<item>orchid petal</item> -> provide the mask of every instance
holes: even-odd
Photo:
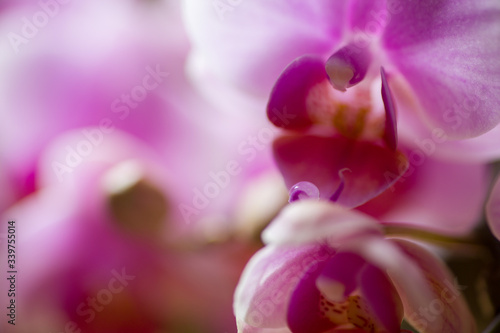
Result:
[[[404,145],[407,143],[420,145],[428,141],[432,150],[428,153],[440,159],[461,162],[491,162],[497,159],[500,154],[500,126],[498,125],[491,130],[480,136],[463,140],[454,140],[448,137],[442,128],[430,128],[422,123],[418,115],[412,112],[405,112],[415,107],[408,103],[404,104],[405,93],[398,90],[398,86],[394,83],[393,88],[394,97],[398,102],[398,108],[402,111],[398,113],[398,133],[399,141]]]
[[[366,262],[363,258],[356,254],[348,252],[335,253],[337,254],[327,262],[316,282],[318,288],[328,300],[335,302],[343,302],[357,287],[357,276],[366,263]]]
[[[356,253],[360,255],[367,261],[387,273],[397,290],[400,296],[404,295],[403,303],[405,307],[406,314],[406,304],[404,300],[410,300],[412,305],[420,305],[429,304],[434,298],[427,281],[423,273],[418,265],[408,258],[398,246],[381,237],[373,236],[360,237],[342,245],[341,251],[348,251]]]
[[[318,271],[318,267],[314,267],[306,273],[295,288],[291,297],[287,317],[288,326],[293,333],[322,333],[336,326],[327,317],[323,316],[320,310],[321,294],[316,285],[316,278],[320,275],[322,266]]]
[[[427,333],[442,332],[475,332],[475,323],[464,301],[459,292],[452,282],[453,280],[444,263],[421,247],[408,241],[397,239],[388,240],[374,236],[365,236],[342,244],[341,251],[351,251],[359,254],[366,260],[380,269],[385,270],[395,287],[402,300],[406,320],[416,328]],[[431,316],[422,316],[423,310],[438,312]]]
[[[351,140],[341,137],[295,136],[281,136],[275,141],[273,147],[276,162],[289,188],[300,181],[308,181],[317,185],[320,191],[320,198],[329,198],[339,187],[341,180],[337,173],[346,167],[351,171],[343,174],[345,181],[345,187],[337,202],[348,207],[356,207],[375,197],[396,182],[401,175],[405,172],[408,164],[404,155],[376,145],[369,142]]]
[[[453,160],[464,162],[469,162],[473,161],[478,162],[490,162],[496,160],[500,154],[500,145],[497,143],[500,142],[500,126],[497,126],[481,136],[465,140],[447,140],[443,142],[441,141],[436,150],[436,155],[444,159]],[[423,141],[427,138],[433,138],[434,134],[430,133],[425,137],[423,137]]]
[[[310,269],[330,257],[328,250],[321,246],[304,246],[296,248],[268,246],[256,253],[247,265],[242,275],[235,293],[234,304],[234,311],[237,321],[242,322],[254,327],[277,328],[286,327],[286,314],[291,293],[304,274]]]
[[[224,1],[205,1],[189,0],[184,3],[184,16],[189,36],[193,44],[193,50],[215,74],[227,82],[261,95],[267,95],[282,70],[294,59],[305,54],[318,54],[327,56],[341,39],[344,22],[345,3],[341,1],[322,0],[306,3],[295,1],[280,0],[271,2],[263,0],[245,1],[232,1],[228,4]]]
[[[305,56],[297,59],[288,66],[280,76],[273,88],[267,107],[267,114],[270,121],[276,126],[288,129],[304,129],[312,124],[307,111],[307,98],[312,88],[328,79],[324,66],[324,62],[320,58],[309,56]]]
[[[287,327],[277,328],[269,328],[255,327],[247,324],[247,323],[239,321],[240,322],[237,322],[238,333],[291,333],[291,332]]]
[[[387,17],[386,0],[351,0],[348,9],[349,22],[348,23],[351,30],[356,34],[375,35],[381,32],[385,26],[388,20]],[[365,42],[369,42],[367,36],[365,36]],[[362,47],[361,41],[358,41],[359,47]]]
[[[363,299],[367,303],[377,322],[379,327],[380,326],[387,332],[398,332],[403,318],[403,306],[400,298],[392,283],[382,271],[373,265],[366,265],[360,272],[359,282]]]
[[[500,52],[500,6],[496,0],[462,0],[451,2],[425,0],[417,2],[405,2],[396,7],[384,33],[383,44],[390,61],[406,79],[419,100],[424,117],[430,126],[442,128],[450,138],[470,138],[485,133],[497,125],[500,120],[500,63],[498,56]]]
[[[381,228],[378,221],[369,216],[333,203],[325,201],[307,200],[301,200],[288,205],[280,213],[263,232],[262,237],[265,243],[270,244],[304,244],[328,239],[330,243],[339,243],[356,235],[365,234],[381,234]]]
[[[396,109],[393,97],[389,86],[387,80],[384,68],[381,66],[381,72],[382,88],[381,93],[384,104],[385,110],[385,122],[384,139],[388,147],[393,150],[396,150],[398,142],[397,130],[396,113]]]
[[[488,224],[491,231],[496,238],[500,240],[500,178],[497,178],[492,190],[488,201],[486,205],[486,215]]]
[[[416,328],[427,333],[467,333],[476,332],[476,328],[474,320],[470,311],[465,301],[460,292],[460,287],[447,269],[443,262],[422,247],[408,241],[402,240],[394,240],[394,243],[398,245],[404,253],[408,260],[417,264],[420,270],[424,274],[426,281],[426,285],[422,286],[414,284],[410,287],[419,292],[426,290],[430,290],[434,297],[428,303],[421,303],[416,300],[411,298],[411,294],[400,291],[405,310],[405,318]],[[417,282],[413,281],[413,277],[408,272],[406,278],[411,282]]]
[[[410,158],[410,168],[404,176],[390,189],[358,208],[360,210],[384,222],[400,222],[419,228],[431,229],[435,232],[457,236],[464,235],[472,231],[481,215],[487,190],[487,168],[484,164],[472,163],[459,163],[437,160],[431,155],[423,155],[421,148],[432,154],[433,143],[428,139],[419,144],[420,148],[408,149],[407,154]],[[420,158],[414,156],[424,156],[423,163],[417,165],[413,164]]]

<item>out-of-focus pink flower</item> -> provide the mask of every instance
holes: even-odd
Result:
[[[65,174],[62,183],[53,168],[53,162],[64,161],[67,153],[66,146],[74,147],[81,139],[78,131],[69,132],[54,141],[42,155],[38,172],[39,190],[19,202],[5,213],[1,218],[17,220],[18,226],[19,265],[20,303],[26,304],[19,309],[19,317],[29,318],[18,324],[25,330],[35,332],[74,330],[79,328],[84,332],[180,332],[188,330],[218,333],[222,331],[234,331],[235,325],[231,310],[232,293],[243,265],[254,249],[244,244],[228,244],[209,248],[201,253],[180,238],[175,224],[180,219],[176,204],[180,200],[156,153],[129,135],[115,130],[71,171]],[[69,159],[76,162],[74,153]]]
[[[11,195],[0,198],[0,209],[4,209],[17,200],[35,191],[50,177],[55,182],[75,178],[83,168],[79,163],[95,162],[102,144],[106,146],[116,132],[124,132],[142,142],[164,168],[163,173],[170,176],[169,190],[178,198],[171,209],[177,213],[179,225],[190,226],[215,224],[229,226],[235,216],[230,216],[239,204],[239,195],[249,183],[272,169],[271,157],[263,147],[273,139],[264,118],[253,115],[243,116],[226,114],[213,107],[193,89],[184,72],[184,62],[190,46],[184,32],[177,2],[112,1],[105,3],[92,0],[84,3],[60,4],[58,13],[26,43],[18,45],[18,55],[9,43],[0,45],[6,56],[0,60],[0,66],[6,70],[0,84],[2,111],[0,150],[5,179],[0,179]],[[25,15],[29,20],[42,9],[37,1],[13,7],[0,14],[5,19],[0,26],[3,32],[21,34]],[[51,146],[51,156],[47,157],[46,146]],[[232,175],[226,170],[230,164]],[[119,146],[117,152],[124,152]]]
[[[0,88],[2,99],[2,142],[1,149],[10,178],[16,182],[17,196],[21,197],[32,192],[35,188],[34,169],[41,152],[48,143],[63,132],[80,127],[99,126],[118,128],[128,132],[155,147],[170,137],[175,117],[168,110],[174,109],[170,100],[164,97],[166,88],[175,85],[168,80],[168,76],[177,74],[176,69],[183,63],[178,54],[187,51],[187,43],[175,43],[175,38],[170,38],[168,24],[159,24],[161,17],[151,15],[153,8],[133,1],[100,3],[96,1],[60,4],[56,0],[50,7],[52,15],[48,15],[40,2],[32,1],[22,6],[15,6],[2,13],[2,31],[23,42],[2,44],[2,58],[0,65],[5,71]],[[41,25],[35,20],[48,16],[46,24]],[[160,7],[167,17],[174,9]],[[162,35],[165,40],[153,36],[162,29],[166,31]],[[128,101],[124,101],[124,95],[128,95]]]
[[[498,27],[500,11],[496,3],[488,0],[478,1],[467,0],[440,2],[427,1],[416,3],[409,1],[356,1],[334,2],[319,0],[303,4],[285,1],[269,3],[265,1],[240,2],[221,8],[210,3],[200,4],[195,1],[186,1],[185,14],[189,33],[194,43],[192,61],[203,64],[224,81],[263,95],[269,92],[280,72],[294,59],[307,54],[316,55],[324,61],[331,79],[338,88],[343,89],[356,84],[361,84],[382,66],[387,70],[389,87],[394,91],[396,104],[401,104],[400,112],[419,116],[411,119],[432,129],[440,128],[451,138],[470,138],[484,133],[496,126],[500,119],[498,111],[500,62],[496,56],[500,50]]]
[[[497,178],[495,182],[491,191],[490,196],[486,204],[486,218],[490,229],[493,234],[496,238],[500,240],[500,178]]]
[[[329,202],[305,200],[288,205],[263,233],[263,238],[267,246],[253,257],[243,274],[235,294],[234,309],[238,323],[239,332],[333,332],[342,332],[347,329],[354,329],[360,332],[399,332],[403,317],[421,332],[475,332],[475,323],[459,291],[455,281],[441,261],[422,247],[408,240],[384,237],[384,228],[371,217]]]
[[[160,191],[145,179],[129,178],[130,184],[117,193],[104,192],[98,170],[77,179],[81,183],[72,190],[65,186],[52,186],[41,189],[18,203],[4,214],[18,223],[17,238],[18,257],[24,257],[16,263],[19,274],[18,284],[24,286],[19,292],[19,316],[27,319],[18,323],[22,329],[33,332],[75,330],[81,329],[81,332],[153,332],[161,326],[166,310],[168,271],[165,264],[169,259],[160,249],[157,235],[164,229],[166,214],[166,202]]]

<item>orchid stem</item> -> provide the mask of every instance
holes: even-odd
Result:
[[[479,245],[474,237],[459,237],[443,235],[438,233],[409,226],[397,225],[385,225],[385,234],[388,236],[396,236],[407,237],[420,240],[425,241],[432,243],[443,243],[460,244]]]

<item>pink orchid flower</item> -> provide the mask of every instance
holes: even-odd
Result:
[[[303,196],[328,199],[349,207],[357,207],[385,221],[395,221],[428,227],[450,234],[468,233],[480,218],[482,201],[486,192],[485,166],[481,163],[467,163],[436,159],[434,155],[436,148],[442,141],[440,137],[435,137],[436,141],[426,140],[413,143],[405,141],[399,145],[401,151],[395,151],[398,139],[395,121],[395,108],[383,69],[380,89],[372,92],[362,83],[343,92],[335,90],[321,59],[308,56],[295,61],[281,74],[272,91],[267,109],[269,120],[286,131],[273,142],[274,157],[290,191],[291,202]],[[461,212],[457,212],[457,205],[464,208]]]
[[[435,150],[438,155],[463,159],[464,150],[475,159],[490,159],[499,155],[498,147],[493,144],[500,130],[473,140],[464,142],[454,140],[479,136],[495,127],[499,123],[500,62],[496,56],[500,51],[499,25],[500,10],[494,1],[484,0],[479,1],[467,0],[439,2],[428,0],[418,2],[404,1],[351,1],[335,2],[316,0],[302,4],[286,1],[268,2],[264,1],[238,2],[222,5],[218,2],[200,4],[193,0],[185,3],[185,16],[193,46],[191,63],[210,71],[220,80],[260,96],[266,96],[285,67],[300,56],[311,55],[322,61],[334,86],[341,90],[365,86],[365,93],[372,91],[370,87],[380,82],[380,67],[384,67],[387,74],[386,91],[391,91],[398,110],[398,121],[402,129],[402,140],[427,139],[436,131],[446,135],[446,141]],[[369,112],[368,118],[375,118],[374,112]]]
[[[442,261],[419,245],[408,240],[384,236],[384,229],[379,222],[368,216],[330,202],[303,200],[287,206],[263,233],[263,240],[268,245],[252,258],[242,276],[235,294],[234,309],[238,324],[239,332],[291,332],[295,333],[348,332],[399,332],[403,317],[421,332],[476,332],[475,323],[454,279]]]
[[[24,257],[18,262],[19,284],[25,287],[19,291],[19,303],[25,304],[18,309],[18,316],[28,319],[18,323],[20,329],[35,332],[49,331],[56,332],[72,331],[87,332],[155,332],[160,326],[163,319],[161,310],[166,308],[166,282],[170,277],[164,262],[169,260],[159,249],[158,235],[164,228],[166,209],[165,199],[157,187],[151,185],[151,175],[144,179],[129,177],[121,192],[111,193],[105,189],[101,178],[102,166],[96,166],[93,173],[88,173],[70,186],[48,186],[18,202],[2,215],[17,222],[19,236],[17,241],[18,257]]]
[[[143,2],[131,1],[112,1],[105,3],[91,0],[81,3],[50,1],[30,1],[9,8],[0,13],[2,22],[0,30],[9,37],[0,47],[3,55],[0,65],[4,74],[1,79],[0,88],[2,115],[2,142],[0,148],[6,170],[15,187],[15,194],[18,199],[36,190],[35,170],[38,158],[46,145],[63,132],[81,127],[96,126],[117,128],[129,133],[158,149],[163,149],[163,143],[174,138],[172,126],[179,117],[172,97],[185,90],[186,85],[180,70],[188,47],[186,39],[181,38],[182,25],[176,17],[178,8],[158,4],[159,8],[147,7]],[[159,11],[163,12],[162,16],[155,14]],[[170,76],[176,76],[174,83]]]
[[[176,207],[179,201],[188,200],[180,195],[156,153],[142,142],[125,133],[116,130],[110,134],[86,157],[59,181],[59,174],[54,172],[53,162],[64,162],[67,153],[66,146],[75,147],[83,140],[79,131],[68,132],[57,139],[43,151],[38,172],[39,187],[36,192],[19,201],[2,215],[3,220],[17,220],[19,257],[19,284],[24,287],[20,290],[18,316],[27,319],[17,323],[21,330],[33,332],[49,332],[80,331],[86,333],[107,332],[178,332],[189,330],[216,333],[235,330],[235,322],[231,312],[232,294],[244,263],[255,250],[245,244],[230,243],[197,251],[193,250],[198,244],[189,243],[177,224],[185,225]],[[74,164],[77,160],[75,154],[70,157]]]

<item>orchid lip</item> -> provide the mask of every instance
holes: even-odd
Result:
[[[346,89],[355,85],[363,80],[367,72],[371,62],[372,57],[368,50],[369,49],[361,49],[353,44],[352,42],[337,51],[326,61],[325,68],[326,71],[334,88],[340,91],[346,91]]]
[[[288,65],[276,82],[271,92],[267,107],[267,114],[268,118],[275,126],[290,130],[302,130],[307,128],[313,124],[307,112],[306,101],[308,95],[311,88],[324,81],[329,80],[324,68],[324,63],[321,58],[307,55],[298,58]]]

